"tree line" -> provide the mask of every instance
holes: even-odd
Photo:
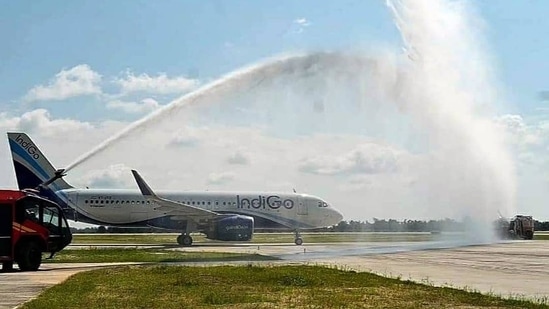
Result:
[[[412,220],[406,219],[401,221],[393,219],[388,220],[373,218],[373,221],[343,221],[328,229],[337,232],[431,232],[435,231],[440,232],[459,232],[464,231],[469,228],[475,223],[471,218],[466,218],[460,221],[452,219],[432,220]],[[540,222],[540,221],[534,220],[534,229],[537,231],[549,231],[549,221]]]
[[[314,230],[316,231],[331,232],[456,232],[465,231],[471,223],[470,219],[466,218],[460,221],[452,219],[430,220],[414,220],[406,219],[401,221],[393,219],[382,219],[374,218],[370,221],[356,221],[358,220],[342,221],[336,225],[329,227]],[[97,226],[99,227],[90,227],[79,229],[72,227],[73,233],[164,233],[169,231],[152,228],[135,228],[113,227]],[[536,221],[534,227],[536,231],[549,231],[549,221]],[[257,230],[255,231],[264,232],[268,232],[268,230]]]

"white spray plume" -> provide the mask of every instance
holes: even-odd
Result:
[[[491,223],[499,210],[514,213],[516,184],[514,163],[506,146],[503,133],[493,122],[490,108],[494,108],[495,92],[489,62],[483,50],[478,30],[482,25],[467,2],[435,0],[428,1],[396,0],[387,2],[394,15],[395,22],[401,33],[410,61],[405,71],[408,76],[402,84],[405,109],[430,132],[431,143],[436,146],[433,164],[424,180],[429,186],[434,203],[442,207],[454,207],[470,218],[475,228],[481,230],[476,234],[485,239],[489,238],[492,227]]]

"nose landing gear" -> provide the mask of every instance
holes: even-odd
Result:
[[[298,229],[297,231],[296,229],[295,234],[295,241],[294,239],[295,244],[299,246],[303,244],[303,239],[302,241],[301,235]]]

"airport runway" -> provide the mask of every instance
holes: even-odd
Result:
[[[190,248],[173,248],[173,250],[196,251],[214,251],[256,253],[281,257],[281,261],[257,262],[252,263],[281,264],[303,264],[307,263],[337,265],[349,270],[368,271],[389,276],[437,285],[471,289],[505,296],[514,295],[521,295],[537,299],[549,298],[549,241],[515,241],[510,243],[440,249],[444,244],[433,242],[399,243],[354,243],[310,244],[299,247],[291,244],[247,244],[195,246]],[[45,288],[60,282],[75,273],[100,267],[110,266],[115,264],[43,264],[42,271],[25,273],[17,272],[0,274],[0,308],[11,308],[37,295]],[[242,264],[243,262],[187,263],[193,265]],[[134,248],[141,245],[126,245]]]

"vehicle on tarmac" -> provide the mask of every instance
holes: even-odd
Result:
[[[72,241],[72,235],[68,223],[60,206],[53,202],[26,190],[0,190],[0,261],[5,272],[13,269],[13,264],[17,263],[20,271],[35,271],[40,267],[43,253],[50,253],[50,257],[64,248]]]
[[[517,215],[509,220],[502,218],[498,221],[498,227],[501,238],[506,239],[522,239],[529,240],[533,239],[534,233],[534,221],[532,216],[521,215]]]

